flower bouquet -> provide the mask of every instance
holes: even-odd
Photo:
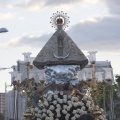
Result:
[[[92,99],[86,95],[83,96],[81,100],[81,96],[77,95],[67,95],[63,93],[65,92],[61,91],[57,91],[53,94],[51,94],[45,95],[47,96],[42,98],[44,99],[40,100],[39,99],[38,106],[36,108],[32,108],[31,111],[35,115],[34,120],[77,120],[81,114],[87,113],[91,113],[90,112],[92,109],[94,105]],[[105,119],[100,119],[103,120]]]

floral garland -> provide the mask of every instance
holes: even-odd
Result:
[[[62,90],[61,92],[56,91],[54,94],[49,94],[45,97],[44,98],[43,100],[39,100],[38,107],[34,108],[31,109],[31,112],[35,114],[34,120],[77,120],[81,114],[88,113],[90,113],[90,110],[92,110],[94,104],[93,103],[92,99],[86,95],[85,94],[81,100],[81,96],[75,95],[77,96],[68,95],[64,95]],[[105,116],[100,116],[100,120],[105,120],[104,117]]]

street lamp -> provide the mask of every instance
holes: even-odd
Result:
[[[0,33],[8,32],[9,31],[5,28],[0,28]]]
[[[15,86],[14,87],[14,115],[13,116],[14,120],[18,120],[18,91],[19,85],[21,82],[21,73],[20,73],[17,71],[12,71],[14,72],[10,72],[11,76],[11,85]]]

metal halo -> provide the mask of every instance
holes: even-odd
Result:
[[[57,19],[60,19],[58,18],[62,19],[62,24],[61,24],[63,29],[65,30],[66,27],[67,29],[69,22],[70,24],[69,17],[68,18],[67,13],[65,13],[62,11],[59,12],[58,10],[55,14],[54,12],[52,17],[50,17],[51,21],[49,22],[53,25],[51,26],[54,27],[57,31],[58,22],[57,24]]]

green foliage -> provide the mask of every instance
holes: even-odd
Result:
[[[115,77],[116,82],[120,85],[120,75],[117,74]]]
[[[0,115],[0,120],[5,120],[4,116],[1,112]]]
[[[104,108],[104,106],[103,102],[105,101],[106,109],[108,105],[109,107],[108,103],[109,105],[110,97],[110,86],[104,86],[104,88],[102,88],[100,93],[97,97],[97,101],[98,105],[102,108]]]

